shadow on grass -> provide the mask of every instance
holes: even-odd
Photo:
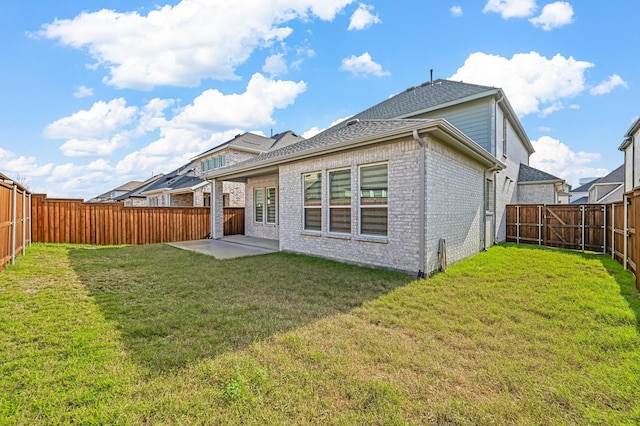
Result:
[[[403,274],[376,269],[365,268],[304,256],[282,253],[224,260],[159,244],[155,245],[97,248],[72,248],[69,255],[72,267],[101,308],[107,320],[114,322],[121,333],[125,347],[136,361],[152,374],[175,371],[198,359],[214,357],[226,352],[245,348],[252,343],[305,325],[324,317],[346,312],[411,281],[410,277]]]

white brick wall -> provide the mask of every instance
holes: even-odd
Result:
[[[518,187],[518,204],[556,204],[556,193],[554,184],[520,184]]]
[[[246,196],[245,207],[245,235],[263,238],[274,239],[279,239],[279,227],[278,223],[274,224],[269,224],[265,222],[266,216],[266,201],[263,213],[263,221],[259,223],[255,221],[255,215],[253,195],[254,189],[259,188],[265,189],[265,198],[266,196],[266,188],[271,187],[276,187],[277,199],[279,205],[278,209],[282,204],[278,198],[279,188],[278,174],[271,175],[248,179],[245,189]]]
[[[306,253],[353,263],[377,266],[417,273],[419,264],[419,234],[425,230],[418,224],[419,194],[420,180],[418,173],[420,148],[410,137],[405,141],[307,160],[281,166],[279,175],[280,197],[279,201],[280,243],[281,250]],[[426,273],[436,269],[438,242],[440,238],[446,238],[448,249],[448,259],[451,263],[477,253],[482,247],[482,236],[484,212],[483,196],[484,176],[483,168],[470,159],[434,140],[428,140],[426,151],[427,179],[426,188],[427,195]],[[358,232],[359,210],[359,166],[379,162],[388,162],[389,204],[389,218],[388,237],[379,239],[361,237]],[[352,229],[350,235],[336,235],[328,232],[328,170],[350,167],[352,171]],[[302,179],[303,173],[322,171],[323,183],[323,211],[322,232],[317,233],[302,231],[303,208]],[[248,204],[253,196],[247,196]]]

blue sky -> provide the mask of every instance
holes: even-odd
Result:
[[[267,135],[287,130],[308,136],[412,86],[428,81],[431,68],[435,76],[504,88],[536,150],[529,164],[561,177],[576,187],[579,177],[602,176],[623,163],[623,157],[618,148],[627,130],[640,113],[640,57],[635,50],[640,38],[637,24],[640,2],[613,0],[607,2],[518,0],[444,1],[257,0],[201,0],[161,2],[108,0],[72,1],[30,0],[5,4],[0,16],[0,80],[2,99],[0,106],[0,172],[23,181],[33,191],[55,197],[91,198],[130,180],[142,180],[186,163],[190,158],[247,130]]]

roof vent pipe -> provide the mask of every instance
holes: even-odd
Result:
[[[433,69],[430,69],[430,83],[433,87]]]
[[[359,122],[360,120],[356,118],[354,119],[348,120],[346,123],[347,126],[350,126]]]

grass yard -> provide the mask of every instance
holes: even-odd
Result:
[[[108,248],[36,244],[0,275],[0,424],[469,424],[640,424],[640,303],[633,276],[607,257],[509,245],[499,246],[456,265],[428,280],[412,281],[404,275],[283,253],[222,261],[163,245]]]

